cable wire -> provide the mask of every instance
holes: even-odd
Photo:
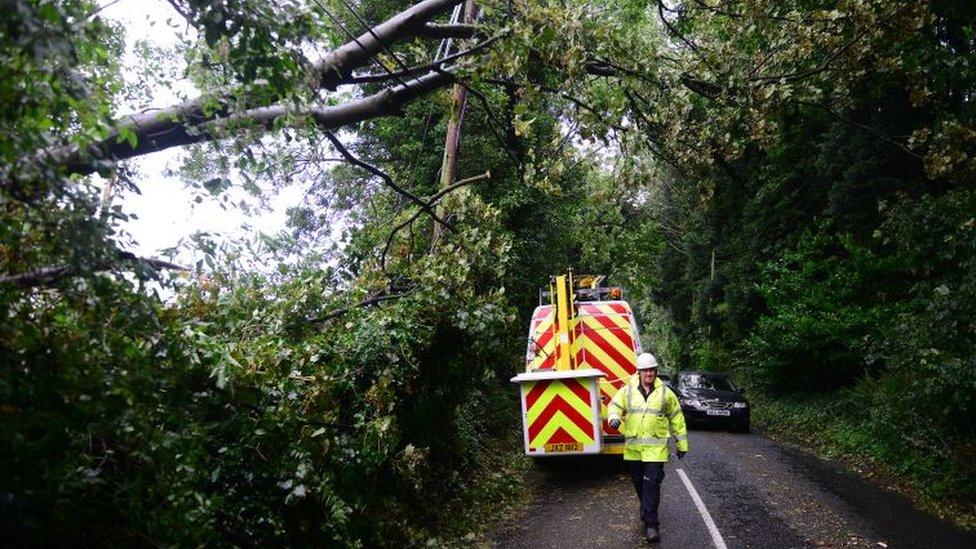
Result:
[[[359,22],[365,29],[382,47],[393,59],[396,64],[399,65],[402,70],[409,70],[405,63],[395,54],[389,46],[375,34],[372,27],[354,8],[348,0],[340,0],[347,9]]]
[[[356,36],[343,25],[340,19],[336,16],[318,0],[313,0],[333,22],[338,27],[361,48],[365,52],[375,61],[379,64],[381,68],[405,87],[408,87],[408,84],[388,67],[377,57],[375,53],[369,51],[359,40]],[[370,33],[382,46],[383,44],[370,29]]]

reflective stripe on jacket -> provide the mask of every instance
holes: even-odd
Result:
[[[689,451],[685,421],[676,394],[659,379],[655,378],[653,389],[645,400],[639,388],[639,374],[634,374],[622,388],[617,391],[608,407],[608,420],[622,420],[620,431],[625,436],[624,460],[651,462],[668,462],[668,446],[669,430],[675,436],[677,451]]]

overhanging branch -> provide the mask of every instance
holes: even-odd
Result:
[[[65,278],[79,274],[79,270],[75,267],[70,265],[56,265],[43,267],[22,273],[0,275],[0,284],[16,285],[26,289],[49,284]],[[186,267],[168,261],[152,258],[138,257],[130,252],[118,251],[118,260],[139,263],[156,270],[173,270],[188,271]],[[110,269],[113,265],[103,264],[94,269],[98,271]]]
[[[337,106],[308,109],[297,109],[280,105],[250,109],[222,118],[218,118],[194,125],[185,122],[180,124],[166,124],[168,129],[146,135],[138,140],[134,146],[125,141],[120,143],[113,139],[104,139],[90,156],[76,153],[64,161],[69,173],[90,174],[97,170],[90,158],[110,158],[116,160],[131,158],[167,149],[226,137],[227,129],[236,125],[248,125],[270,128],[275,121],[286,116],[311,116],[320,127],[333,129],[375,118],[395,114],[407,103],[453,82],[453,76],[445,73],[431,73],[409,81],[407,86],[399,85],[387,88],[375,94]]]
[[[330,312],[314,318],[308,319],[309,323],[320,323],[343,316],[356,308],[363,308],[373,306],[388,301],[405,298],[417,291],[415,287],[398,293],[391,293],[388,291],[383,291],[372,294],[359,302],[349,306],[339,308]]]
[[[82,150],[76,144],[42,150],[34,158],[24,158],[24,163],[48,162],[65,166],[69,173],[88,174],[97,170],[99,161],[117,161],[215,137],[209,133],[194,133],[195,128],[233,116],[240,117],[240,111],[232,114],[231,109],[243,101],[244,112],[262,108],[256,102],[266,100],[240,87],[221,90],[162,109],[124,116],[114,122],[107,136]],[[384,46],[410,36],[418,36],[431,18],[458,4],[461,0],[423,0],[330,52],[313,66],[311,84],[314,88],[334,89],[352,76],[353,70],[367,64]],[[135,136],[134,147],[128,140]]]
[[[440,190],[426,200],[426,205],[428,209],[432,209],[441,198],[462,187],[468,185],[481,181],[490,179],[491,175],[489,170],[485,173],[458,181],[450,186]],[[380,263],[384,271],[386,266],[386,259],[394,237],[399,231],[412,224],[425,209],[418,209],[407,219],[392,229],[388,236],[381,254]]]
[[[447,228],[451,228],[450,224],[435,213],[432,207],[415,195],[404,189],[395,183],[391,177],[380,169],[365,162],[351,154],[348,150],[334,134],[330,132],[326,132],[326,136],[337,150],[348,162],[365,170],[382,180],[388,187],[417,205],[438,223]]]

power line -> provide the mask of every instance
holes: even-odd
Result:
[[[382,47],[393,59],[402,70],[409,70],[408,68],[391,49],[374,32],[371,25],[357,12],[348,0],[340,0],[347,9],[360,23],[365,29]]]
[[[336,16],[318,0],[313,0],[334,23],[338,27],[349,37],[365,52],[375,61],[379,64],[381,68],[385,71],[392,77],[401,83],[404,87],[408,87],[408,84],[383,63],[375,54],[367,49],[352,32],[348,30]],[[385,46],[370,29],[370,33],[381,45]]]

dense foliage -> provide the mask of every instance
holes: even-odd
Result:
[[[337,134],[326,134],[301,110],[311,104],[333,105],[384,89],[383,73],[430,62],[439,41],[412,40],[372,59],[360,89],[320,90],[308,55],[347,41],[345,31],[392,17],[410,2],[170,2],[183,31],[170,52],[138,44],[142,72],[123,78],[124,31],[91,2],[20,0],[0,15],[0,156],[0,357],[0,528],[18,541],[52,544],[217,544],[418,545],[471,524],[460,514],[491,473],[517,421],[509,376],[520,368],[527,319],[548,276],[570,269],[611,274],[640,314],[645,342],[669,367],[732,370],[749,386],[764,418],[794,435],[817,432],[825,450],[874,459],[902,473],[929,494],[973,505],[976,389],[976,247],[974,13],[968,2],[613,2],[553,1],[480,2],[482,34],[495,40],[450,69],[469,86],[456,181],[476,178],[439,196],[444,136],[453,104],[450,87],[404,106],[402,116],[368,120]],[[167,274],[168,263],[134,257],[125,203],[113,206],[104,185],[128,191],[153,182],[134,163],[88,158],[106,179],[71,171],[55,151],[147,139],[117,122],[120,101],[142,109],[178,73],[203,94],[201,117],[276,103],[296,107],[272,123],[208,126],[205,140],[184,148],[178,173],[195,201],[260,204],[284,182],[305,186],[282,233],[229,243],[201,234],[192,239],[193,273]],[[413,198],[435,197],[448,225],[439,229]]]
[[[19,3],[4,34],[7,165],[44,168],[36,173],[5,174],[2,309],[0,396],[1,530],[26,544],[211,544],[413,545],[479,525],[476,519],[449,511],[467,506],[487,484],[508,482],[492,471],[510,450],[516,411],[508,378],[518,367],[523,327],[515,315],[530,309],[549,273],[566,269],[580,234],[563,232],[565,220],[584,208],[594,170],[560,132],[560,104],[540,96],[522,102],[514,86],[471,87],[458,180],[490,170],[491,178],[447,195],[451,229],[434,242],[430,218],[368,171],[351,165],[330,166],[321,134],[299,124],[283,132],[284,139],[249,134],[189,148],[177,169],[194,200],[216,200],[230,207],[235,185],[260,199],[281,180],[302,180],[309,190],[292,210],[286,232],[236,243],[195,236],[196,274],[170,276],[126,252],[125,204],[109,207],[96,178],[67,178],[56,161],[23,159],[53,144],[100,139],[114,112],[113,93],[139,101],[171,73],[172,53],[140,49],[149,68],[132,90],[124,86],[116,63],[123,30],[109,26],[92,3]],[[303,97],[303,79],[283,77],[299,69],[287,50],[312,36],[301,30],[325,14],[279,16],[260,2],[228,6],[192,2],[174,4],[202,34],[178,44],[194,84],[207,90],[263,77],[256,93]],[[346,140],[351,153],[389,173],[394,181],[420,196],[435,195],[450,95],[446,91],[430,104],[412,104],[407,117],[374,121]],[[104,172],[121,189],[143,183],[137,167],[105,163]],[[405,5],[379,2],[359,7],[372,21],[387,18]],[[104,79],[82,78],[77,89],[55,69],[69,67]],[[50,78],[45,94],[18,95],[16,86],[40,86],[39,73]],[[547,158],[527,174],[529,154]],[[343,23],[353,29],[358,20],[346,12]],[[270,34],[272,20],[289,31]],[[43,39],[57,44],[26,48]],[[400,55],[425,56],[416,48]]]
[[[685,107],[687,134],[652,134],[678,152],[651,188],[656,213],[650,224],[660,229],[670,246],[657,255],[656,277],[645,277],[640,293],[653,297],[667,312],[660,321],[673,336],[660,347],[673,367],[732,370],[753,390],[771,428],[805,437],[836,455],[872,460],[898,472],[931,497],[951,496],[971,513],[976,494],[972,456],[976,443],[976,353],[976,311],[973,307],[974,157],[976,110],[971,95],[976,79],[971,60],[976,48],[976,11],[969,2],[841,2],[812,7],[799,3],[780,3],[768,10],[733,4],[686,3],[670,15],[670,36],[684,45],[682,61],[693,67],[711,66],[712,101],[694,97]]]

